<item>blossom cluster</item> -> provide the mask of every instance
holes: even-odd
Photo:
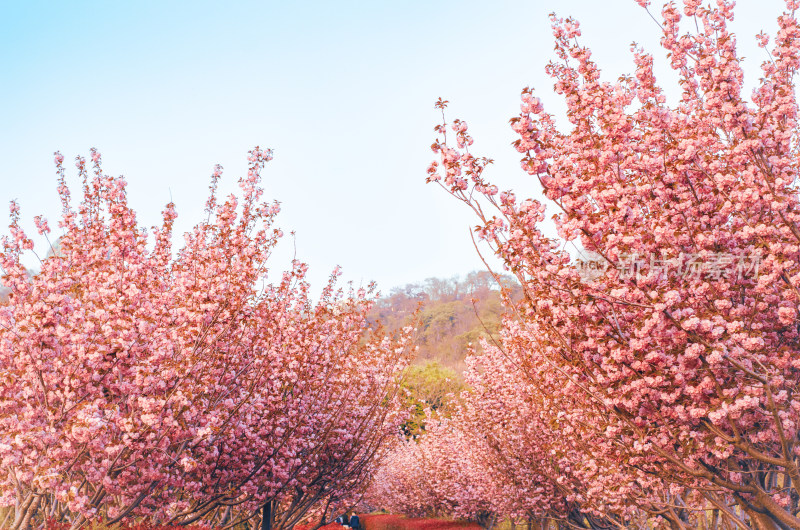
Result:
[[[19,226],[19,207],[12,203],[10,234],[4,238],[0,262],[10,294],[0,309],[0,505],[11,506],[10,527],[17,530],[50,519],[78,528],[90,520],[111,524],[136,520],[165,525],[204,524],[226,526],[268,515],[265,527],[288,528],[310,513],[324,520],[332,511],[358,501],[366,478],[403,420],[396,395],[396,373],[403,368],[411,351],[408,328],[391,337],[368,327],[366,317],[374,296],[371,289],[336,288],[337,270],[317,302],[311,300],[305,264],[298,262],[270,283],[267,262],[282,233],[274,224],[279,204],[262,201],[261,172],[272,153],[257,148],[250,152],[248,174],[239,180],[241,196],[216,197],[222,167],[215,167],[204,219],[185,235],[185,246],[174,252],[171,245],[176,209],[170,202],[163,211],[163,222],[148,240],[127,202],[125,180],[102,173],[100,153],[75,160],[83,188],[81,204],[73,208],[61,153],[55,156],[63,212],[58,226],[63,233],[38,274],[29,278],[19,256],[33,245]],[[39,219],[41,233],[49,227]]]
[[[439,499],[419,498],[420,510],[429,502],[456,513],[491,508],[512,515],[528,509],[524,502],[535,499],[548,516],[579,527],[702,528],[711,523],[758,529],[800,528],[800,351],[800,198],[797,187],[800,135],[794,76],[800,66],[800,26],[795,15],[799,2],[788,0],[760,79],[751,97],[745,96],[737,36],[730,32],[734,1],[665,3],[660,18],[661,44],[679,83],[679,99],[671,104],[653,74],[653,57],[633,46],[634,73],[611,83],[603,80],[575,20],[552,17],[556,59],[546,66],[556,92],[566,101],[568,126],[562,129],[529,87],[522,92],[521,113],[511,121],[523,170],[539,182],[545,201],[499,191],[484,175],[490,160],[471,154],[465,122],[441,123],[433,150],[440,158],[428,168],[428,178],[476,212],[478,237],[486,242],[520,283],[524,298],[505,301],[508,312],[501,341],[475,362],[484,367],[471,375],[475,396],[465,398],[468,412],[415,446],[409,444],[383,473],[405,481],[415,460],[439,447],[458,442],[459,454],[438,473],[447,479],[483,472],[501,477],[495,489],[456,478]],[[683,274],[625,273],[617,266],[638,256],[716,258],[753,257],[740,274]],[[601,257],[610,271],[588,276],[564,248],[570,244]],[[547,202],[553,209],[558,238],[547,237],[542,230]],[[384,503],[398,502],[396,494],[383,482]],[[758,41],[765,49],[770,41],[762,33]],[[501,502],[504,495],[519,502]]]

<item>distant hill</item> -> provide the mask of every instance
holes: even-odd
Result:
[[[498,332],[503,312],[501,300],[501,288],[489,272],[471,272],[463,280],[457,277],[447,279],[435,278],[393,289],[387,296],[379,299],[373,307],[369,317],[374,322],[379,322],[391,331],[410,323],[416,310],[420,308],[416,344],[419,349],[415,364],[404,371],[402,387],[406,390],[406,403],[413,411],[401,429],[406,436],[416,438],[424,433],[427,415],[450,417],[454,400],[458,400],[459,393],[466,388],[463,382],[464,360],[473,350],[480,353],[480,339],[495,337]],[[502,277],[501,282],[514,299],[520,296],[520,286],[510,277]]]
[[[471,346],[479,349],[479,339],[494,336],[499,329],[503,310],[499,285],[488,272],[471,272],[463,280],[457,277],[447,279],[429,278],[420,283],[416,283],[393,289],[388,295],[378,300],[371,312],[370,318],[381,323],[389,329],[396,329],[408,323],[417,307],[421,304],[420,324],[417,342],[419,349],[417,364],[423,364],[429,361],[436,361],[460,374],[465,367],[464,360]],[[512,296],[518,296],[519,286],[509,277],[502,277],[501,282],[511,290]]]

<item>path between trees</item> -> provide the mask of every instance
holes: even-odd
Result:
[[[364,530],[444,530],[453,529],[480,530],[481,527],[475,523],[442,519],[418,518],[407,518],[401,515],[387,514],[376,514],[372,515],[359,515]],[[320,530],[337,530],[343,528],[341,525],[333,523],[325,526]],[[306,530],[311,527],[297,526],[297,530]]]

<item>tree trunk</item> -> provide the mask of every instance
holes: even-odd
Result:
[[[31,507],[26,514],[25,517],[20,526],[21,530],[29,530],[31,527],[31,520],[35,512],[37,511],[41,498],[37,496]]]
[[[262,511],[262,515],[261,530],[272,530],[272,520],[273,516],[272,509],[272,500],[266,502],[263,506]]]
[[[773,519],[767,515],[743,507],[744,511],[750,519],[752,526],[757,530],[780,530],[781,527],[773,521]]]

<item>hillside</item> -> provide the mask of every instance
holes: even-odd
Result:
[[[491,338],[498,331],[503,310],[499,285],[488,272],[472,272],[464,278],[429,278],[419,283],[410,284],[394,289],[386,296],[378,300],[370,314],[370,318],[381,323],[389,329],[395,329],[410,322],[415,311],[420,308],[417,342],[419,349],[417,364],[435,361],[460,374],[465,367],[464,360],[471,348],[480,349],[480,338]],[[519,288],[510,278],[503,278],[506,287],[510,289],[512,296],[517,296]]]

